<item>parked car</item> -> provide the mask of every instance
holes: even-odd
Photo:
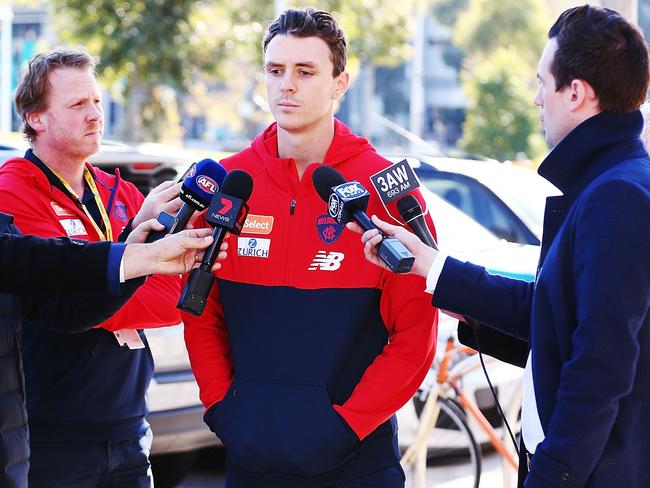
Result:
[[[88,159],[93,165],[112,174],[118,167],[122,178],[135,184],[138,189],[145,195],[153,188],[162,182],[177,178],[192,164],[192,156],[180,149],[153,150],[158,145],[147,145],[151,150],[147,150],[119,142],[107,140],[102,142],[98,153]],[[0,143],[0,165],[11,157],[22,156],[28,147],[27,142],[13,142],[11,143]]]
[[[389,155],[389,159],[395,162],[406,159],[413,168],[424,186],[471,217],[499,237],[508,241],[523,244],[540,245],[545,201],[546,197],[559,194],[558,190],[532,170],[494,161],[482,161],[442,157]]]

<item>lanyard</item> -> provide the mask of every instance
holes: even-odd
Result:
[[[96,203],[106,231],[106,236],[102,231],[86,207],[70,186],[64,179],[48,166],[50,170],[60,181],[71,195],[75,197],[97,233],[102,241],[113,241],[113,237],[111,224],[103,203],[99,195],[95,181],[88,167],[84,166],[84,179],[92,193]]]

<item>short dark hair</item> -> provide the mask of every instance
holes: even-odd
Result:
[[[14,95],[15,107],[23,122],[22,131],[30,142],[36,138],[36,133],[27,121],[27,114],[45,110],[47,106],[47,98],[50,86],[49,76],[54,70],[65,68],[89,69],[94,72],[96,64],[94,59],[87,53],[79,50],[60,49],[45,53],[35,54],[29,61],[27,70],[22,77]]]
[[[645,41],[639,30],[615,11],[610,9],[587,5],[569,9],[562,13],[548,32],[549,39],[556,39],[558,45],[550,70],[555,79],[556,91],[559,91],[576,79],[582,79],[591,85],[599,101],[599,107],[602,111],[621,112],[628,112],[638,109],[645,99],[649,80],[648,51]]]
[[[284,12],[268,26],[263,42],[263,51],[265,52],[270,41],[277,35],[288,35],[298,37],[317,37],[321,39],[328,45],[330,52],[330,59],[333,64],[333,76],[337,77],[345,70],[347,55],[347,46],[344,33],[330,13],[310,7],[302,10],[289,9]]]

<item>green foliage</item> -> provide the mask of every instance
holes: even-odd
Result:
[[[66,41],[75,41],[83,43],[91,53],[99,56],[101,60],[100,72],[104,75],[115,78],[136,73],[142,78],[146,77],[153,84],[174,84],[182,88],[195,69],[212,70],[216,69],[215,49],[219,47],[212,44],[200,12],[201,3],[194,0],[176,0],[172,2],[157,0],[115,2],[106,0],[55,0],[56,12],[65,15],[67,28],[60,33]]]
[[[260,107],[260,72],[264,29],[274,19],[273,2],[261,0],[243,0],[233,3],[220,0],[117,0],[54,0],[59,36],[70,45],[81,44],[93,55],[101,58],[98,73],[117,98],[124,101],[128,115],[124,138],[159,140],[178,117],[175,100],[170,100],[162,86],[171,87],[179,93],[205,93],[203,86],[212,85],[219,79],[227,89],[233,88],[232,100],[242,101],[240,91],[251,98],[242,102]],[[287,2],[287,8],[312,6],[332,12],[346,32],[349,50],[349,66],[354,71],[361,57],[381,65],[396,65],[409,55],[411,10],[415,0],[406,0],[396,3],[379,0],[326,0],[320,1],[296,0]],[[235,115],[234,111],[227,115],[230,120]]]
[[[463,130],[464,134],[461,145],[465,150],[501,160],[517,158],[523,152],[528,157],[539,157],[543,151],[539,135],[538,109],[534,106],[536,65],[546,40],[547,15],[542,0],[469,0],[468,8],[459,16],[454,35],[455,42],[466,54],[460,79],[470,104]]]
[[[455,43],[467,52],[477,55],[486,55],[501,47],[510,47],[517,50],[529,64],[535,64],[546,42],[547,18],[545,7],[541,0],[470,0],[468,9],[459,17],[455,32]]]
[[[339,21],[348,39],[348,48],[353,57],[358,57],[362,56],[371,60],[377,66],[394,66],[400,63],[410,55],[410,41],[413,33],[412,14],[415,2],[411,0],[404,0],[400,2],[388,2],[383,0],[341,1]]]
[[[511,159],[521,152],[530,154],[529,136],[535,131],[539,124],[537,119],[526,66],[520,59],[517,53],[500,48],[476,67],[472,74],[464,73],[462,80],[468,96],[475,104],[468,112],[464,127],[462,148],[471,153],[487,155],[499,160]]]
[[[168,118],[177,119],[177,115],[166,113],[176,105],[165,103],[168,97],[162,96],[161,86],[168,85],[181,92],[187,91],[197,73],[204,72],[216,73],[219,59],[224,48],[207,28],[206,16],[203,3],[195,0],[176,0],[172,2],[161,0],[130,1],[86,0],[54,0],[55,11],[59,19],[61,38],[69,44],[83,44],[92,55],[99,57],[98,73],[113,88],[120,88],[127,104],[134,104],[138,107],[126,107],[131,113],[127,128],[127,134],[135,139],[151,138],[157,140],[162,136],[161,122]]]
[[[442,24],[448,26],[453,26],[456,24],[458,17],[462,11],[464,11],[467,7],[469,0],[437,0],[433,2],[432,13],[437,20]]]

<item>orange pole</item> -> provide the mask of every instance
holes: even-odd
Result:
[[[462,405],[478,422],[489,438],[491,443],[500,455],[506,459],[512,466],[515,470],[518,470],[518,463],[508,450],[481,411],[471,403],[463,391],[456,389],[456,393]]]

